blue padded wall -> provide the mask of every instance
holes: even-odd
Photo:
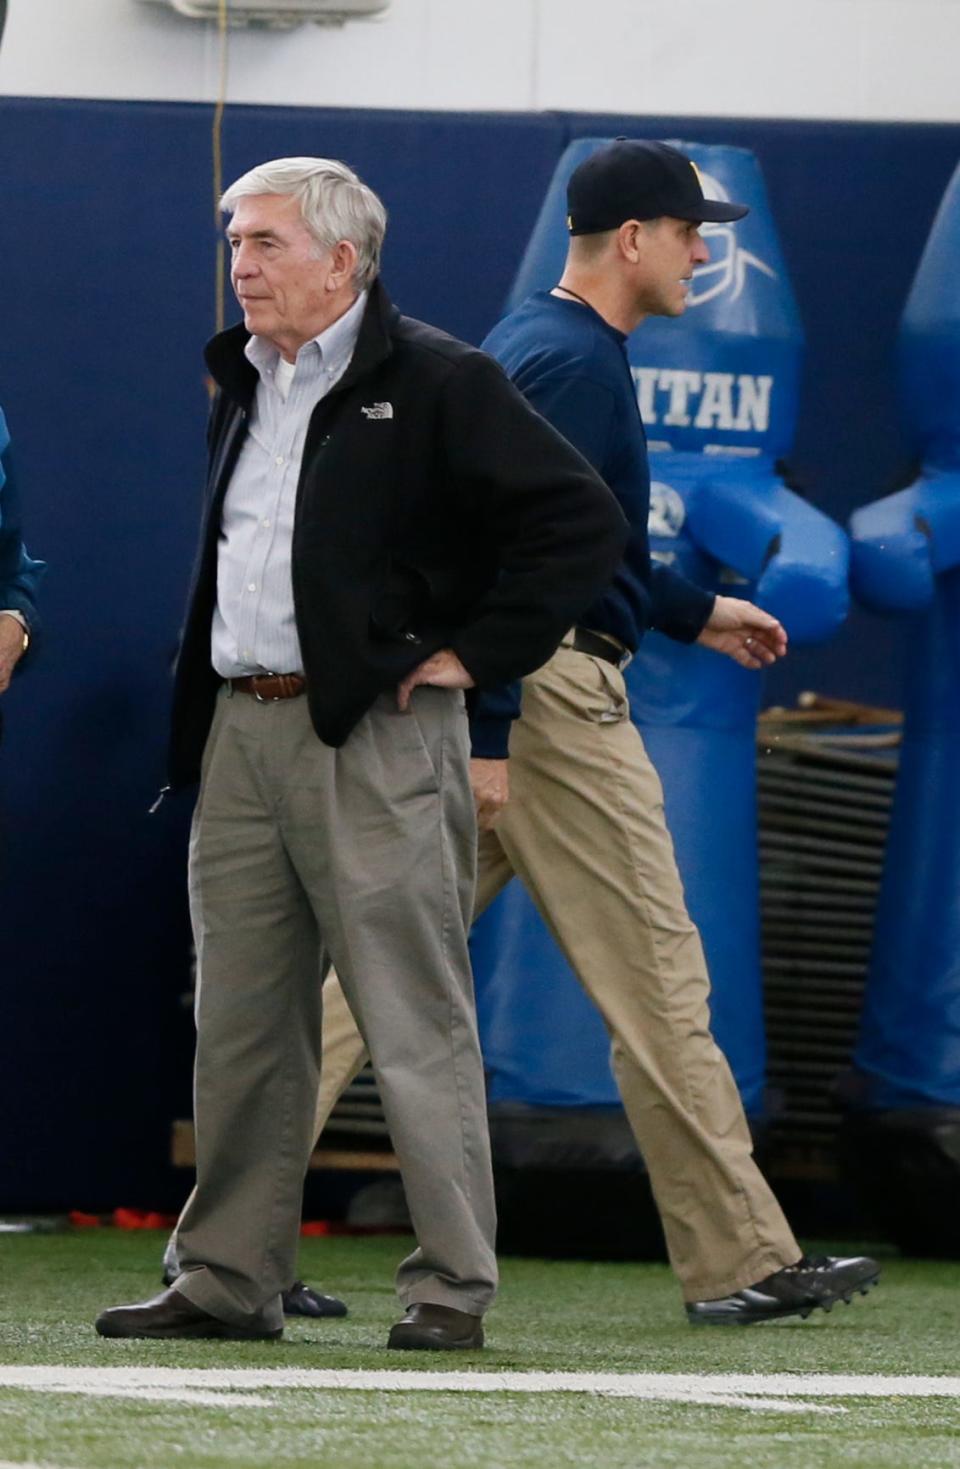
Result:
[[[4,937],[0,1079],[3,1158],[0,1208],[169,1202],[184,1185],[166,1170],[167,1123],[187,1102],[190,1025],[177,1000],[188,980],[183,868],[184,808],[144,815],[161,779],[168,669],[188,570],[201,475],[205,392],[200,348],[213,323],[213,233],[210,173],[210,108],[197,105],[0,99],[0,250],[5,286],[0,315],[0,392],[17,448],[29,542],[51,565],[44,589],[47,637],[4,703],[7,731],[0,767],[8,852],[0,899]],[[225,140],[227,178],[269,155],[315,152],[346,157],[384,196],[392,215],[385,278],[401,306],[476,342],[499,314],[555,164],[571,137],[627,133],[746,145],[761,159],[808,341],[796,461],[819,505],[837,518],[906,471],[907,454],[893,418],[893,348],[897,319],[938,202],[960,152],[960,128],[718,122],[706,119],[435,114],[237,107],[228,113]],[[829,650],[800,655],[780,688],[815,684],[839,692],[892,700],[900,683],[872,622],[874,657],[854,656],[861,623]],[[891,222],[890,180],[897,179],[896,219]]]

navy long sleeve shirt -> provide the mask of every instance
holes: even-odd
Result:
[[[646,629],[654,628],[679,641],[695,641],[711,613],[714,597],[667,567],[650,561],[648,535],[650,478],[645,435],[626,352],[626,337],[587,305],[539,292],[494,327],[481,346],[498,360],[529,402],[582,454],[613,491],[629,521],[631,533],[622,563],[609,588],[580,616],[580,626],[613,636],[631,652],[636,650]],[[474,756],[497,758],[506,756],[510,722],[519,713],[519,686],[478,691],[472,702],[471,727]]]

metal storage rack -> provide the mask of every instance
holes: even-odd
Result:
[[[836,1175],[835,1144],[841,1118],[837,1085],[850,1064],[859,1022],[897,768],[901,715],[805,694],[797,711],[768,710],[758,726],[758,793],[763,967],[772,1119],[768,1140],[769,1168],[778,1177],[829,1179]]]
[[[319,1144],[329,1161],[325,1166],[332,1166],[389,1170],[397,1168],[375,1078],[371,1067],[368,1063],[343,1093],[333,1109]],[[355,1159],[348,1163],[342,1160],[347,1157]]]

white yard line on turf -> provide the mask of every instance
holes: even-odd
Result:
[[[55,1466],[48,1464],[42,1464],[27,1463],[20,1461],[0,1461],[0,1469],[62,1469],[62,1466]]]
[[[960,1398],[960,1377],[806,1374],[720,1374],[513,1372],[394,1370],[266,1369],[184,1369],[169,1367],[86,1368],[49,1366],[0,1366],[0,1388],[226,1406],[275,1406],[275,1398],[263,1394],[288,1389],[323,1391],[576,1393],[782,1412],[845,1411],[821,1402],[825,1399],[876,1398]]]

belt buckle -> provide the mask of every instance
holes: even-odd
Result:
[[[278,702],[281,695],[263,696],[257,687],[258,680],[262,678],[275,678],[279,676],[271,672],[268,672],[261,675],[253,675],[251,680],[254,698],[258,702],[263,704],[271,702]]]

